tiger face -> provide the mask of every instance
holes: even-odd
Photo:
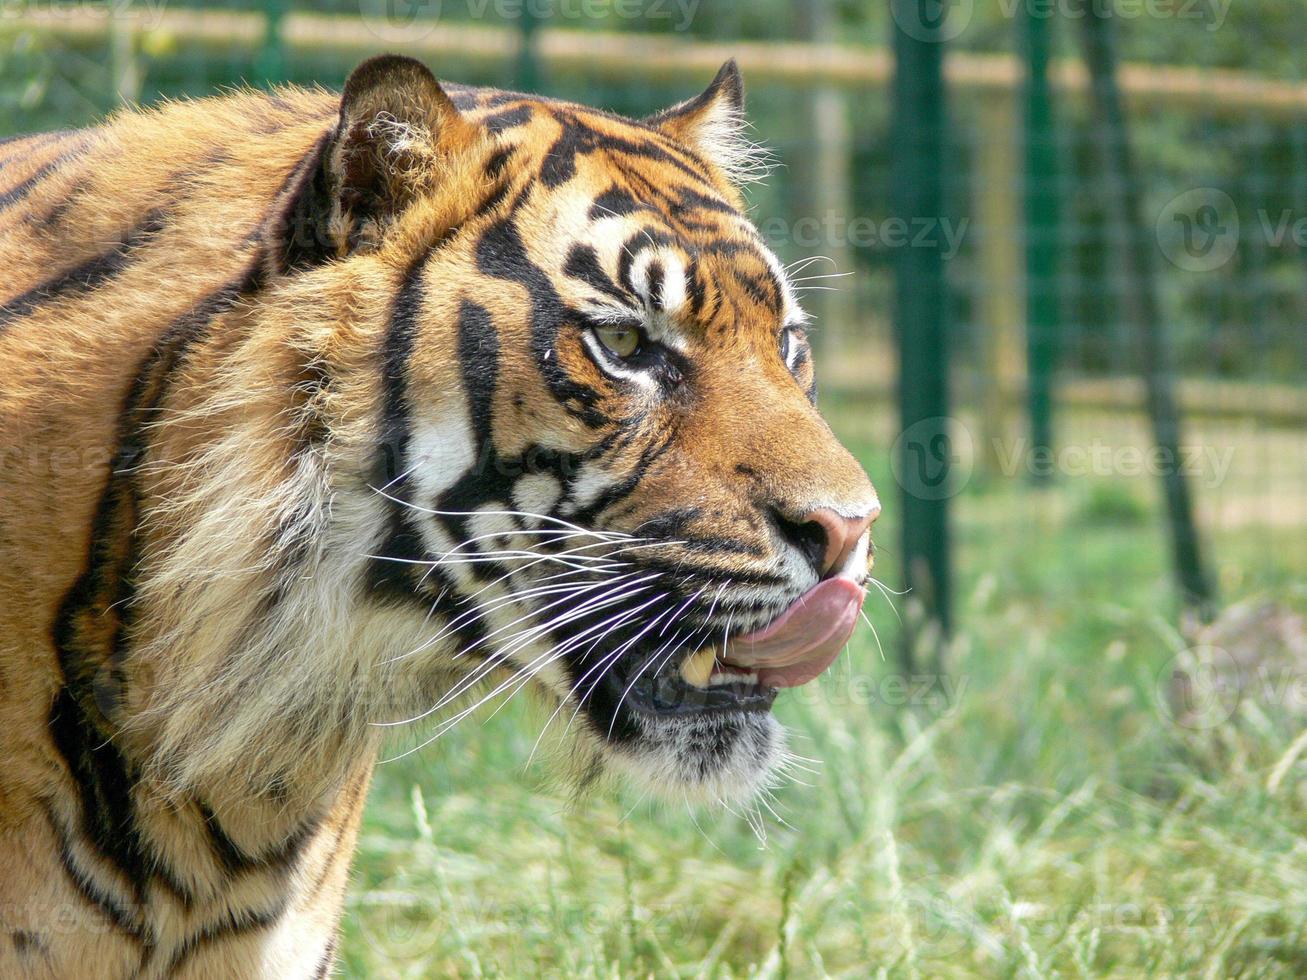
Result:
[[[780,728],[769,713],[778,689],[812,681],[845,645],[861,609],[879,503],[867,476],[818,414],[806,319],[783,269],[744,214],[734,179],[742,163],[742,84],[732,62],[700,96],[640,123],[541,98],[441,87],[417,62],[387,57],[362,65],[346,87],[336,142],[324,147],[329,224],[349,249],[364,243],[401,272],[389,317],[385,446],[373,485],[393,505],[391,532],[376,554],[370,577],[378,591],[443,614],[441,664],[459,678],[438,702],[492,679],[491,696],[531,683],[551,701],[554,725],[579,733],[591,759],[674,797],[738,797],[764,781],[784,753]]]

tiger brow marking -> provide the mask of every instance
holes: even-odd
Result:
[[[599,428],[610,423],[610,419],[595,407],[600,397],[598,392],[573,378],[561,365],[560,359],[552,356],[567,315],[567,310],[550,275],[528,257],[515,218],[510,215],[497,221],[483,232],[477,244],[476,259],[479,271],[492,278],[516,283],[526,289],[530,302],[530,329],[532,353],[552,394],[561,406],[589,428]]]
[[[560,109],[553,113],[563,130],[546,153],[545,162],[541,169],[541,177],[547,187],[556,187],[571,179],[576,173],[577,157],[601,150],[667,163],[700,181],[706,178],[706,173],[658,142],[656,133],[647,129],[643,134],[644,140],[639,142],[614,133],[605,133],[591,125],[574,112]]]

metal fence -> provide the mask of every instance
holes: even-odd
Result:
[[[945,3],[927,24],[915,0],[890,4],[876,29],[856,43],[817,19],[795,26],[806,42],[768,40],[765,14],[740,6],[645,2],[628,18],[619,4],[497,0],[405,5],[397,0],[249,5],[112,1],[72,4],[0,3],[0,134],[88,124],[120,102],[209,93],[224,85],[289,81],[337,86],[361,56],[398,49],[425,58],[443,76],[473,83],[531,87],[631,114],[647,113],[696,91],[728,55],[741,61],[757,133],[785,164],[749,193],[760,227],[787,262],[820,256],[802,275],[854,274],[808,281],[807,302],[818,313],[824,390],[843,427],[899,461],[873,474],[901,484],[929,565],[952,557],[940,517],[952,500],[961,541],[975,525],[999,522],[1013,535],[1038,534],[1027,508],[1144,508],[1143,533],[1165,538],[1165,495],[1151,495],[1152,482],[1182,469],[1201,534],[1236,533],[1279,547],[1278,529],[1306,522],[1307,393],[1307,87],[1300,62],[1264,70],[1253,43],[1244,57],[1179,43],[1213,27],[1211,19],[1184,24],[1180,3],[1154,5],[1175,19],[1174,62],[1163,66],[1137,20],[1111,18],[1118,56],[1113,76],[1134,158],[1128,174],[1112,169],[1114,131],[1105,125],[1084,48],[1088,8],[1014,4],[985,20],[970,2]],[[1152,318],[1182,424],[1176,460],[1158,459],[1148,375],[1147,321]],[[911,474],[912,454],[935,455],[929,436],[948,435],[946,480],[933,488]],[[898,396],[916,413],[946,417],[914,436],[893,405]],[[908,571],[916,553],[909,525],[900,564]],[[916,591],[928,598],[937,568],[924,568]],[[1017,495],[990,511],[995,484]],[[829,14],[829,5],[807,0],[794,10]],[[1124,501],[1103,490],[1108,485],[1134,488]],[[1307,35],[1301,17],[1276,28]],[[922,140],[914,159],[903,140]],[[1211,564],[1220,588],[1220,548]]]

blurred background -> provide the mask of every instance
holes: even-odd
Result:
[[[1307,628],[1307,10],[1299,0],[356,0],[246,3],[152,0],[57,3],[0,0],[0,135],[89,125],[120,105],[287,83],[336,87],[363,56],[389,50],[415,54],[448,80],[541,92],[639,116],[699,92],[727,56],[740,61],[755,135],[778,164],[746,193],[760,230],[794,271],[814,320],[822,409],[871,473],[885,503],[868,624],[831,677],[780,702],[799,759],[772,797],[742,812],[657,809],[620,793],[573,803],[531,751],[546,716],[519,702],[467,722],[420,755],[379,767],[347,918],[344,970],[348,976],[578,975],[777,976],[1307,975]]]

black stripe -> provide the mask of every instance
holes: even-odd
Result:
[[[486,163],[484,169],[485,174],[492,179],[498,180],[502,175],[514,151],[514,147],[506,147],[495,152]]]
[[[335,958],[338,936],[333,935],[329,940],[313,976],[315,980],[324,980],[329,975]]]
[[[482,121],[482,125],[491,133],[498,134],[508,129],[523,125],[532,118],[533,112],[529,105],[524,105],[511,109],[506,109],[488,116]]]
[[[484,307],[465,300],[460,307],[458,326],[458,353],[464,387],[469,399],[469,413],[479,451],[492,442],[494,398],[498,378],[499,356],[498,336]]]
[[[753,275],[742,270],[737,266],[732,268],[732,273],[748,295],[758,304],[769,308],[778,315],[783,312],[781,296],[779,284],[769,270],[767,278]]]
[[[458,352],[463,386],[467,397],[467,411],[473,430],[476,464],[443,493],[435,504],[435,509],[448,512],[438,518],[457,544],[469,539],[469,519],[463,512],[473,511],[491,501],[509,505],[513,484],[509,471],[500,461],[493,440],[494,397],[498,376],[499,342],[488,312],[478,305],[465,300],[460,309],[458,328]],[[478,578],[495,578],[507,572],[498,563],[489,562],[468,567]]]
[[[11,929],[10,938],[16,952],[22,957],[33,955],[47,956],[49,951],[44,937],[40,933],[24,929]]]
[[[311,267],[327,260],[335,254],[329,222],[334,196],[329,184],[325,156],[332,134],[330,130],[321,135],[310,149],[292,168],[279,195],[280,208],[262,228],[267,253],[274,271],[283,272]]]
[[[148,243],[165,228],[164,211],[155,209],[147,214],[141,224],[124,235],[111,249],[51,278],[0,306],[0,328],[7,326],[13,319],[29,315],[40,305],[55,301],[69,295],[85,293],[100,287],[120,275],[129,265],[135,249]]]
[[[17,161],[28,159],[26,153],[46,147],[71,135],[73,131],[55,131],[57,132],[12,136],[0,141],[0,146],[7,146],[11,151],[0,157],[0,172]],[[13,145],[27,140],[29,145],[21,149],[16,149]]]
[[[659,438],[644,449],[634,468],[624,479],[603,491],[586,507],[577,511],[572,518],[574,522],[584,526],[591,526],[604,511],[616,505],[633,493],[640,485],[652,465],[672,447],[677,433],[676,427],[668,425],[661,433]]]
[[[50,232],[71,212],[76,208],[87,188],[87,182],[81,178],[77,178],[62,192],[59,200],[42,216],[32,219],[39,230]]]
[[[697,318],[701,315],[705,300],[705,286],[697,258],[691,258],[686,270],[686,277],[692,315]]]
[[[614,216],[624,216],[640,209],[649,209],[648,205],[638,203],[629,191],[614,184],[596,197],[589,211],[588,217],[591,221]]]
[[[665,307],[663,296],[664,288],[664,270],[660,261],[654,260],[649,263],[647,272],[648,278],[648,300],[655,311],[662,311]]]
[[[60,602],[51,632],[64,684],[51,705],[49,723],[52,737],[80,794],[82,833],[103,857],[118,866],[135,888],[137,901],[144,902],[146,882],[161,882],[185,903],[187,891],[147,846],[136,823],[131,788],[138,775],[110,738],[115,727],[111,720],[122,685],[121,671],[132,614],[140,493],[134,471],[147,448],[147,426],[154,421],[171,376],[215,316],[233,307],[239,298],[257,288],[257,259],[243,275],[209,294],[188,313],[174,321],[144,357],[130,385],[119,416],[116,446],[92,526],[85,568]]]
[[[381,380],[383,388],[383,403],[380,421],[378,454],[374,466],[373,486],[394,500],[388,501],[388,529],[386,538],[368,566],[367,587],[370,592],[392,600],[412,601],[419,573],[409,562],[421,559],[425,550],[418,530],[413,526],[411,511],[405,504],[409,500],[408,455],[410,440],[410,410],[407,387],[408,363],[415,345],[424,295],[422,276],[426,256],[422,255],[406,272],[394,300],[381,351]]]
[[[197,952],[205,946],[216,942],[269,928],[277,923],[286,910],[287,903],[285,899],[272,909],[241,913],[229,911],[223,919],[206,925],[202,929],[186,938],[174,951],[162,976],[171,977]]]
[[[70,152],[62,154],[49,162],[39,167],[27,178],[8,190],[0,193],[0,211],[6,210],[27,198],[44,179],[54,173],[76,154]]]
[[[554,188],[571,179],[576,173],[577,157],[601,150],[618,153],[668,164],[699,180],[708,180],[706,172],[652,141],[636,141],[597,130],[572,113],[560,110],[555,114],[561,126],[561,132],[549,149],[541,167],[540,178],[546,187]]]
[[[588,245],[577,243],[570,248],[563,268],[563,274],[586,283],[595,289],[625,304],[632,303],[633,297],[621,290],[602,268],[595,249]]]
[[[303,846],[317,830],[321,818],[316,817],[302,823],[292,831],[276,846],[256,854],[251,854],[243,849],[228,836],[219,819],[207,803],[201,802],[198,806],[216,856],[226,870],[233,874],[242,874],[254,871],[279,871],[288,868],[298,857]]]
[[[88,736],[82,712],[66,686],[56,698],[50,714],[49,727],[54,745],[67,762],[80,796],[82,833],[99,853],[124,871],[133,884],[138,902],[145,898],[139,884],[153,875],[186,906],[193,902],[193,895],[159,856],[150,853],[135,822],[135,806],[131,794],[137,778],[118,749],[104,736]]]
[[[515,221],[511,216],[494,223],[484,232],[477,245],[476,256],[479,270],[489,276],[517,283],[526,289],[531,301],[531,327],[532,351],[537,365],[556,400],[570,413],[592,429],[605,425],[609,419],[595,408],[599,393],[572,378],[554,355],[563,325],[574,316],[563,303],[548,273],[530,261]]]
[[[126,905],[105,890],[84,871],[75,860],[68,835],[61,822],[47,803],[45,810],[47,821],[58,841],[60,859],[66,873],[82,897],[90,904],[97,908],[120,930],[146,946],[151,945],[152,939],[145,927],[132,913],[130,906]]]
[[[720,214],[729,215],[747,227],[745,220],[734,207],[720,198],[679,185],[669,189],[665,184],[656,183],[635,172],[626,174],[628,180],[642,192],[650,203],[646,206],[650,210],[659,212],[663,219],[678,231],[713,236],[729,233],[731,229],[723,229],[721,221],[713,216]]]
[[[641,228],[628,237],[622,246],[618,269],[619,282],[633,295],[637,292],[631,280],[631,270],[638,252],[642,249],[676,244],[666,232],[655,228]]]

